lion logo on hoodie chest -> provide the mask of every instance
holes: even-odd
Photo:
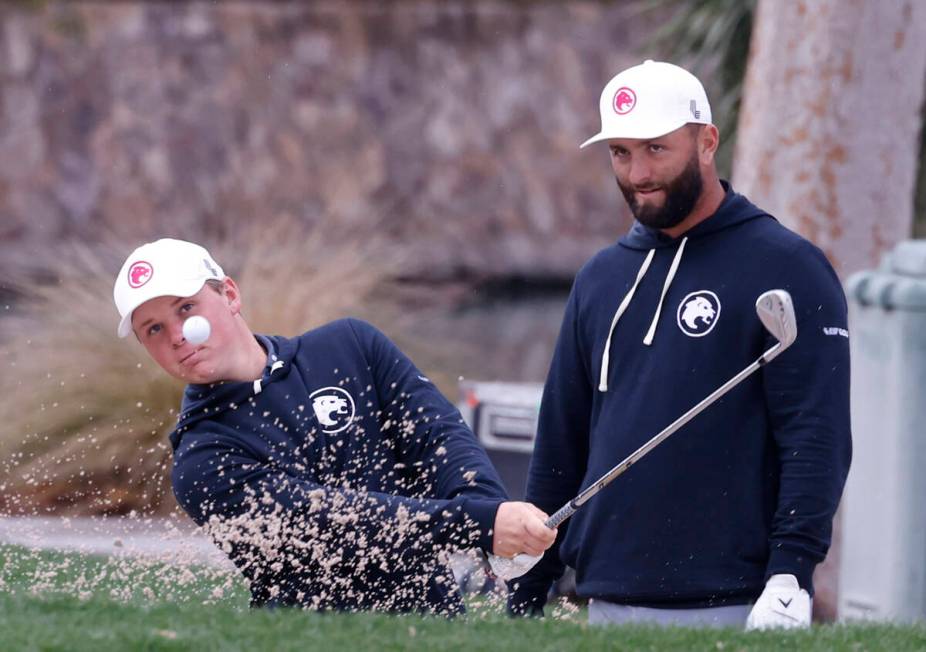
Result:
[[[677,310],[677,324],[681,331],[691,337],[702,337],[710,333],[719,319],[721,311],[721,304],[719,298],[714,292],[707,290],[698,290],[685,296],[679,304]]]
[[[331,386],[314,391],[310,395],[311,405],[322,431],[327,434],[334,434],[342,431],[348,427],[354,419],[355,413],[355,403],[353,398],[344,388]]]

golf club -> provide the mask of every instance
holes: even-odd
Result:
[[[555,528],[574,514],[581,506],[653,449],[746,378],[772,360],[793,343],[797,336],[797,329],[793,305],[790,295],[786,290],[777,289],[765,292],[757,299],[756,310],[761,323],[778,341],[755,361],[731,378],[671,424],[644,444],[547,519],[545,525],[549,528]],[[541,559],[542,555],[533,556],[522,553],[510,558],[488,554],[489,564],[496,576],[506,581],[522,576]]]

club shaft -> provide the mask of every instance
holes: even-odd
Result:
[[[783,348],[781,343],[776,343],[756,360],[726,382],[623,460],[550,517],[545,522],[547,527],[554,528],[573,515],[581,506],[648,453],[705,409],[753,373],[776,357]]]

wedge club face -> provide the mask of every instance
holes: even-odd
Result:
[[[756,310],[759,318],[765,327],[782,345],[782,350],[790,346],[797,337],[797,326],[791,295],[785,290],[776,289],[765,292],[757,299]]]

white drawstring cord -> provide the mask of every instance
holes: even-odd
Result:
[[[617,323],[629,304],[641,280],[645,274],[655,254],[655,249],[651,249],[638,272],[636,279],[633,285],[622,301],[614,315],[605,344],[601,362],[601,369],[598,391],[607,392],[607,382],[609,362],[611,338]]]
[[[270,376],[276,371],[284,367],[284,361],[277,360],[271,365],[270,370]],[[258,380],[253,381],[253,389],[255,395],[261,393],[262,389],[262,383],[261,379],[256,379]]]
[[[687,237],[685,237],[680,244],[669,270],[665,281],[656,311],[648,331],[643,341],[645,345],[650,346],[654,338],[656,328],[665,296],[680,264],[685,245],[687,241]]]

